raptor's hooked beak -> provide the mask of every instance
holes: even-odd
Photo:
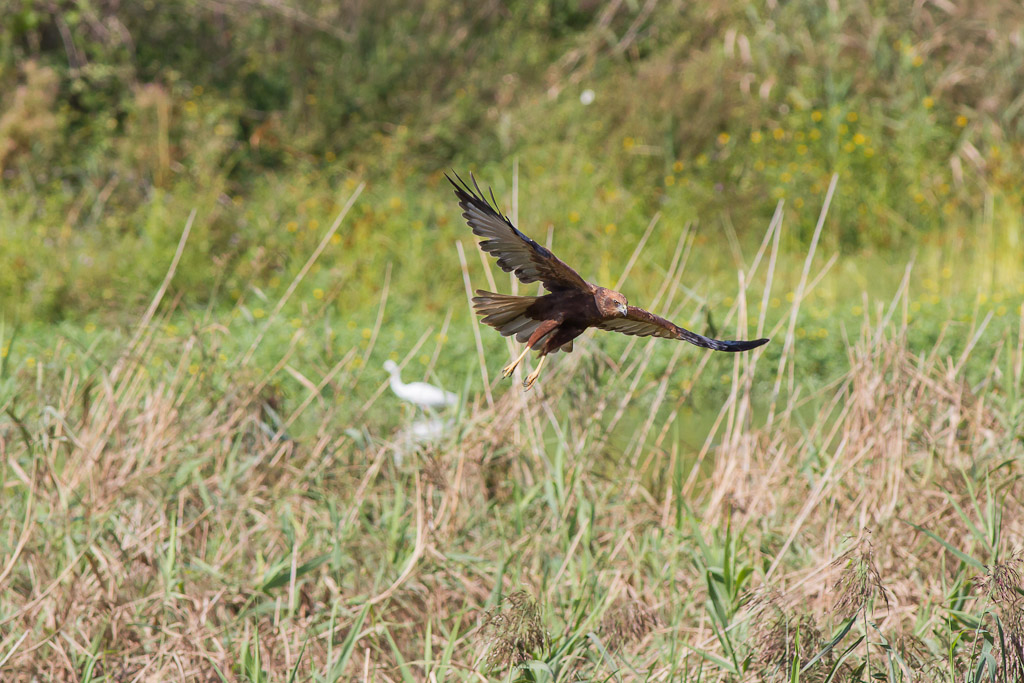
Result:
[[[619,303],[617,309],[620,314],[625,317],[628,311],[628,305],[624,303]]]

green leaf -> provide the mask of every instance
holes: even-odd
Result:
[[[687,644],[685,646],[703,658],[715,664],[721,668],[731,673],[737,674],[739,673],[731,662],[709,652],[695,648]]]
[[[901,519],[905,523],[909,525],[928,536],[940,544],[950,552],[967,564],[980,570],[984,571],[986,565],[960,550],[954,547],[946,541],[927,529],[910,521]]]
[[[341,680],[356,643],[362,635],[360,631],[370,608],[369,604],[365,604],[359,615],[353,623],[342,645],[336,661],[329,671],[327,680],[332,682]]]
[[[855,617],[851,617],[846,620],[846,624],[832,640],[818,653],[802,667],[801,672],[805,672],[824,656],[828,654],[847,634],[853,626]]]
[[[259,590],[267,592],[285,585],[289,583],[291,579],[291,560],[284,560],[278,563],[276,569],[266,581],[260,586]],[[316,557],[295,567],[295,576],[297,578],[317,568],[331,558],[329,553]]]

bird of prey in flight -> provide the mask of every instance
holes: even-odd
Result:
[[[472,300],[475,311],[484,317],[482,322],[495,328],[504,336],[515,335],[517,341],[527,343],[521,354],[503,369],[503,376],[508,378],[531,349],[539,351],[539,363],[524,381],[524,388],[529,389],[538,377],[547,355],[558,351],[571,352],[575,338],[591,327],[638,336],[653,336],[686,341],[697,346],[725,352],[738,352],[752,349],[769,342],[767,338],[750,341],[724,341],[699,335],[638,307],[628,305],[626,297],[620,293],[588,282],[550,251],[517,229],[498,209],[492,191],[489,202],[472,175],[473,188],[455,174],[456,181],[445,174],[454,189],[464,216],[475,235],[483,239],[478,243],[482,250],[496,257],[498,265],[506,272],[513,272],[522,283],[540,282],[549,293],[541,296],[513,296],[478,290]]]

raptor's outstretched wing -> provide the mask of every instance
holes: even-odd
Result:
[[[636,336],[653,336],[683,340],[700,347],[729,352],[737,352],[749,350],[767,343],[770,339],[762,339],[747,341],[733,341],[712,339],[692,332],[641,308],[629,305],[626,317],[609,319],[598,323],[597,326],[603,329]]]
[[[456,174],[457,182],[445,174],[449,181],[453,185],[465,218],[475,234],[483,239],[479,244],[484,251],[496,257],[498,265],[506,272],[513,272],[523,283],[542,282],[545,288],[552,292],[570,290],[592,291],[592,287],[577,272],[555,256],[552,252],[522,233],[497,209],[493,194],[489,203],[471,174],[472,188]]]

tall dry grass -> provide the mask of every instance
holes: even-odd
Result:
[[[1017,332],[992,340],[983,321],[947,324],[944,338],[928,349],[908,344],[910,270],[890,302],[874,302],[842,341],[848,367],[823,388],[810,390],[799,371],[803,345],[793,332],[803,299],[826,275],[834,260],[809,251],[789,314],[772,323],[766,314],[783,225],[781,208],[753,260],[738,275],[738,297],[724,324],[739,336],[768,334],[784,350],[771,368],[762,350],[734,357],[730,388],[697,453],[680,448],[677,421],[689,394],[670,400],[669,384],[686,371],[692,387],[702,382],[709,354],[690,371],[679,360],[698,351],[639,338],[614,357],[593,340],[557,362],[533,393],[486,380],[494,358],[479,357],[483,382],[472,384],[443,438],[418,445],[363,418],[387,398],[383,379],[365,369],[378,335],[365,350],[352,349],[316,378],[290,366],[291,348],[269,369],[244,354],[219,383],[189,365],[189,348],[207,343],[204,330],[222,323],[206,317],[179,340],[181,362],[158,373],[151,367],[174,306],[159,306],[174,269],[115,363],[107,366],[72,365],[19,378],[26,395],[2,407],[3,525],[0,543],[0,666],[4,680],[490,680],[517,676],[533,680],[794,680],[864,680],[871,674],[907,681],[1013,680],[1022,667],[1021,537],[1024,311]],[[652,307],[678,315],[693,305],[681,283],[694,241],[684,230]],[[275,388],[280,378],[300,376],[305,395],[286,402]],[[368,401],[357,402],[351,390],[361,383],[380,383]],[[641,420],[629,422],[630,403],[643,400],[647,409]],[[981,374],[967,370],[971,355],[990,358]],[[670,355],[663,371],[651,371],[655,354]],[[612,436],[630,432],[624,450]]]

